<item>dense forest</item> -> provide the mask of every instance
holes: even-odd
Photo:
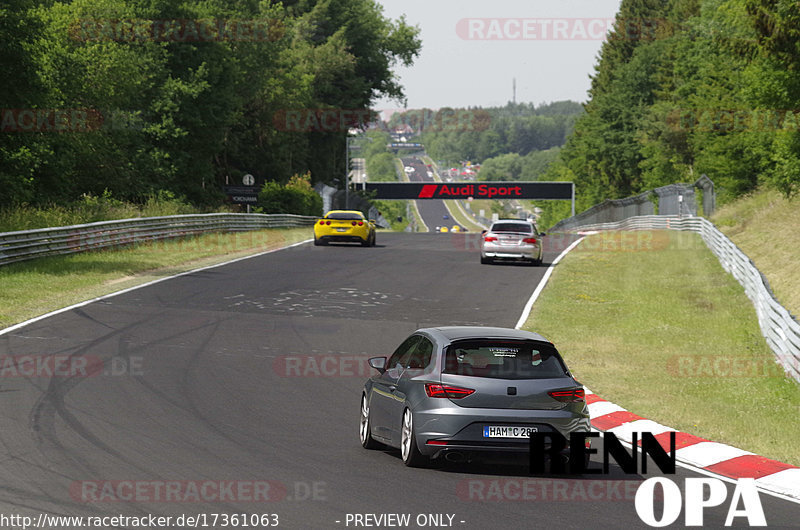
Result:
[[[622,0],[614,31],[602,46],[585,113],[576,123],[575,130],[544,178],[551,180],[575,180],[579,211],[608,198],[619,198],[662,185],[678,182],[692,182],[705,173],[716,183],[722,202],[764,185],[778,189],[788,197],[796,193],[800,184],[800,121],[797,112],[800,99],[800,5],[796,0]],[[552,203],[546,205],[549,221],[565,214],[569,206]]]
[[[584,111],[579,103],[568,101],[561,101],[537,106],[530,103],[509,103],[502,107],[459,109],[454,110],[456,118],[449,122],[445,120],[428,130],[423,129],[420,139],[433,159],[449,162],[468,161],[479,163],[501,155],[515,154],[521,157],[563,145],[570,133],[577,118]],[[439,114],[446,112],[440,108]],[[465,116],[472,119],[461,119]]]
[[[253,173],[259,185],[267,181],[288,182],[292,175],[310,173],[312,181],[328,181],[344,173],[345,133],[350,121],[338,127],[315,127],[320,109],[349,109],[352,116],[381,97],[403,98],[403,90],[391,69],[397,64],[410,65],[420,51],[419,30],[400,19],[388,20],[374,0],[286,0],[281,3],[255,0],[209,0],[202,2],[167,0],[76,0],[68,3],[45,0],[5,0],[0,9],[0,65],[4,78],[0,90],[0,207],[23,204],[58,204],[76,200],[86,194],[138,201],[160,190],[183,197],[196,204],[220,204],[224,183],[241,183],[242,174]]]

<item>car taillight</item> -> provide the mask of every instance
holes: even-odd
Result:
[[[331,221],[327,221],[326,224],[327,225],[331,225]]]
[[[440,398],[461,399],[475,392],[475,390],[466,388],[430,383],[426,383],[425,386],[426,393],[429,397]]]
[[[548,392],[547,394],[558,401],[566,403],[581,402],[585,401],[585,392],[583,388],[573,388],[575,389],[564,390],[560,390]]]
[[[358,226],[363,226],[364,222],[363,224],[363,221],[359,221],[358,224]]]
[[[357,222],[356,221],[352,221],[352,226],[356,226],[357,224]]]
[[[325,221],[324,220],[320,220],[319,224],[321,225],[325,225]]]
[[[533,244],[537,243],[537,239],[535,238],[525,238],[521,241],[523,241],[523,243]]]
[[[497,241],[498,238],[493,236],[486,236],[485,238],[484,236],[484,241],[489,242]]]

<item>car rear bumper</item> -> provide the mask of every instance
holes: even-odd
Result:
[[[534,260],[539,258],[540,252],[540,248],[536,245],[532,245],[514,246],[510,245],[506,246],[498,245],[484,245],[481,250],[481,256],[484,258],[505,259],[528,260]]]
[[[331,235],[325,236],[318,237],[318,240],[326,242],[363,242],[367,240],[366,238],[361,236],[355,235]]]
[[[414,411],[414,417],[417,442],[421,453],[434,458],[449,452],[482,453],[526,453],[529,449],[529,439],[489,438],[483,436],[484,426],[511,426],[536,427],[537,432],[559,434],[568,440],[571,432],[590,432],[590,425],[588,413],[576,413],[569,409],[551,410],[522,410],[453,408],[443,408],[426,411]],[[428,443],[433,441],[437,444]]]

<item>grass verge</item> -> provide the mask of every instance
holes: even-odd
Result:
[[[88,252],[66,256],[49,257],[0,267],[0,329],[66,306],[178,273],[277,248],[310,238],[310,228],[296,228],[234,233],[215,233],[189,238],[149,243],[122,249]]]
[[[764,189],[739,199],[721,208],[712,216],[712,220],[754,263],[767,278],[779,302],[796,315],[800,315],[800,277],[797,273],[800,243],[800,233],[797,229],[800,224],[800,211],[798,199],[789,200],[776,191]]]
[[[588,237],[560,263],[524,326],[553,340],[578,379],[597,394],[637,414],[683,431],[799,466],[800,458],[796,447],[800,426],[796,420],[800,407],[800,385],[784,376],[759,331],[754,308],[737,282],[725,272],[697,234],[664,231],[658,232],[607,232]]]
[[[472,220],[461,206],[457,200],[450,203],[447,207],[450,212],[453,219],[457,221],[460,225],[465,226],[470,230],[475,232],[479,232],[490,227],[485,227]]]

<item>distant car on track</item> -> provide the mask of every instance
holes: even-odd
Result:
[[[496,260],[508,260],[523,261],[533,265],[542,265],[542,239],[546,234],[539,233],[534,223],[526,220],[512,219],[506,219],[494,222],[488,231],[484,232],[481,241],[481,264],[487,264],[492,263]]]
[[[574,379],[554,345],[536,333],[504,328],[453,326],[417,330],[400,345],[389,358],[377,357],[369,359],[369,365],[378,372],[365,383],[361,398],[360,440],[363,447],[370,449],[384,445],[400,449],[403,463],[409,466],[420,466],[439,458],[455,461],[468,460],[476,456],[498,453],[527,453],[531,432],[559,433],[568,439],[571,432],[588,432],[591,426],[583,386]]]
[[[366,219],[362,212],[354,210],[331,210],[314,225],[314,242],[316,246],[326,245],[330,242],[359,242],[363,246],[374,246],[376,242],[376,226],[374,221]]]

